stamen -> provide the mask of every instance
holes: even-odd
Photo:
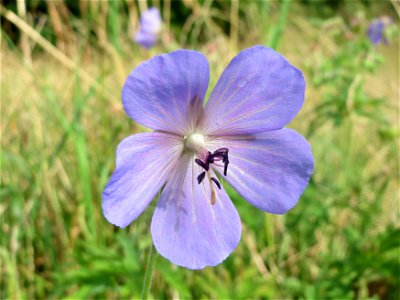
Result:
[[[205,177],[206,173],[204,170],[197,178],[198,184],[200,184],[203,180]]]
[[[208,151],[205,162],[205,168],[207,172],[209,169],[209,164],[213,162],[212,155],[210,151]]]
[[[229,162],[228,155],[229,149],[227,148],[220,148],[215,151],[214,152],[212,155],[214,159],[214,160],[218,161],[222,160],[222,161],[224,164],[224,175],[227,176],[227,170]]]
[[[217,186],[221,191],[221,186],[219,182],[216,178],[212,177],[211,178],[211,179]]]
[[[196,157],[195,162],[204,169],[206,169],[206,166],[203,161],[197,158]],[[208,171],[207,169],[206,171]]]
[[[199,184],[204,180],[206,173],[210,184],[211,198],[211,204],[214,205],[216,200],[216,194],[214,186],[212,183],[213,181],[217,187],[221,190],[221,185],[217,178],[210,176],[209,170],[210,164],[214,163],[222,168],[222,165],[215,163],[222,161],[224,169],[223,172],[224,176],[227,176],[227,172],[229,161],[228,156],[229,148],[219,148],[212,153],[208,151],[204,161],[198,158],[195,159],[196,164],[197,164],[205,170],[197,176],[197,180]]]
[[[227,148],[221,148],[217,149],[216,151],[214,151],[213,155],[223,156],[227,154],[229,151],[229,149]]]
[[[207,172],[207,176],[209,180],[211,195],[211,204],[214,205],[216,201],[216,194],[215,189],[211,182],[212,179],[211,178],[209,172]]]
[[[227,172],[229,161],[227,157],[224,162],[223,160],[224,164],[224,176],[227,176]]]

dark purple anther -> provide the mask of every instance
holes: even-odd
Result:
[[[197,158],[196,157],[195,161],[197,164],[207,171],[208,171],[208,168],[206,168],[206,164],[201,160]]]
[[[200,174],[197,178],[199,184],[204,180],[206,172],[210,171],[209,170],[209,165],[216,162],[217,161],[222,161],[224,164],[224,170],[223,172],[224,176],[227,176],[227,171],[229,162],[228,155],[229,149],[227,148],[220,148],[218,149],[212,153],[209,150],[204,161],[198,158],[195,159],[196,164],[197,164],[205,170]],[[219,189],[221,189],[221,186],[219,182],[216,178],[212,177],[211,180],[216,184]]]
[[[209,169],[209,164],[214,162],[212,155],[210,151],[208,151],[205,161],[205,168],[207,172]]]
[[[213,155],[224,155],[228,153],[229,151],[229,149],[227,148],[221,148],[217,149],[216,151],[214,151]]]
[[[197,178],[198,184],[200,184],[203,180],[205,177],[206,173],[204,170]]]
[[[226,148],[219,148],[221,149],[217,149],[212,155],[212,157],[215,161],[219,161],[222,160],[223,162],[227,159],[228,155],[228,151],[230,151]]]
[[[227,176],[227,170],[229,162],[228,158],[227,157],[223,162],[224,162],[224,176]]]
[[[216,184],[219,189],[221,189],[221,186],[219,182],[216,178],[212,177],[211,176],[211,180]]]
[[[224,164],[224,176],[227,176],[227,170],[229,162],[228,155],[229,149],[227,148],[221,148],[214,151],[214,153],[212,155],[215,161],[216,160],[222,160],[222,161]]]

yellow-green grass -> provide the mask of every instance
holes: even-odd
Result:
[[[106,45],[93,45],[88,36],[77,36],[79,43],[70,45],[66,53],[77,65],[73,71],[44,51],[34,50],[30,67],[19,50],[8,45],[3,33],[1,51],[1,249],[1,298],[17,299],[48,298],[140,298],[147,254],[151,243],[149,227],[154,204],[126,229],[117,229],[105,220],[101,212],[101,192],[114,166],[116,147],[123,138],[144,129],[128,118],[122,110],[120,94],[124,79],[136,65],[156,54],[179,48],[178,42],[157,47],[149,51],[140,50],[125,36],[119,36],[120,51],[110,40]],[[318,113],[323,121],[309,138],[316,162],[313,180],[295,208],[285,216],[268,215],[250,206],[231,189],[227,188],[242,218],[243,233],[240,245],[222,265],[200,271],[191,271],[175,267],[162,257],[158,258],[151,294],[157,298],[283,298],[322,299],[329,298],[364,299],[372,295],[378,298],[392,297],[398,293],[394,262],[398,261],[399,206],[398,141],[399,111],[399,40],[375,49],[385,60],[373,74],[359,73],[369,97],[382,98],[379,110],[386,120],[385,124],[354,113],[351,106],[352,88],[348,90],[349,111],[338,124],[317,110],[324,100],[328,88],[313,85],[319,65],[343,51],[346,41],[337,37],[343,25],[340,17],[317,22],[293,13],[293,8],[281,38],[279,49],[292,63],[305,71],[307,86],[306,102],[300,114],[289,126],[306,135],[311,121]],[[255,44],[267,44],[266,36],[260,28],[256,34],[232,47],[232,40],[223,35],[192,46],[190,42],[183,46],[205,52],[211,64],[211,90],[226,65],[239,49]],[[81,76],[82,70],[98,83],[97,87]],[[245,21],[257,13],[253,7],[249,5]],[[273,10],[271,18],[278,18],[278,10]],[[362,39],[363,31],[358,31],[355,38]],[[361,18],[364,29],[368,19]]]

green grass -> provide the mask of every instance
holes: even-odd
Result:
[[[368,21],[382,10],[396,17],[390,4],[364,6],[356,2],[341,7],[341,15],[332,13],[326,4],[320,14],[314,13],[314,4],[303,6],[294,1],[260,3],[240,1],[239,12],[239,49],[255,44],[273,45],[305,73],[307,84],[306,104],[291,126],[306,136],[312,145],[316,163],[311,183],[294,209],[282,216],[265,214],[241,199],[232,188],[226,187],[241,216],[243,231],[241,243],[225,262],[214,268],[192,271],[174,266],[160,255],[157,259],[150,297],[161,299],[177,298],[186,299],[212,298],[225,299],[398,299],[400,282],[399,168],[399,93],[399,40],[395,38],[386,46],[381,45],[374,49],[364,37]],[[100,84],[93,86],[37,46],[33,49],[32,68],[24,62],[24,58],[6,28],[2,28],[1,65],[1,248],[0,299],[49,299],[127,299],[140,298],[148,253],[151,245],[150,222],[155,203],[126,229],[119,229],[105,221],[101,211],[101,193],[114,167],[115,151],[121,139],[143,129],[123,114],[120,97],[123,80],[136,65],[154,55],[182,47],[196,49],[205,53],[211,64],[211,87],[215,85],[219,75],[238,50],[229,40],[229,2],[212,3],[213,14],[198,15],[182,2],[172,11],[171,34],[178,41],[186,20],[195,15],[196,25],[187,32],[189,44],[163,43],[147,52],[130,42],[128,32],[128,1],[110,4],[106,15],[97,1],[79,18],[71,13],[64,25],[72,35],[65,53]],[[42,35],[54,42],[59,41],[51,23],[46,23]],[[138,6],[129,9],[131,19]],[[395,24],[391,31],[399,33]]]

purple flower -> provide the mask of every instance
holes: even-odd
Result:
[[[140,23],[140,28],[138,32],[136,32],[134,39],[136,43],[146,48],[151,48],[157,42],[159,35],[161,31],[162,24],[162,20],[158,9],[153,7],[144,12],[141,16]]]
[[[372,43],[376,46],[381,43],[383,42],[383,43],[387,44],[387,40],[384,35],[384,31],[392,22],[391,18],[386,16],[383,16],[379,18],[370,23],[367,33],[368,37]]]
[[[159,253],[175,264],[192,269],[199,269],[221,263],[238,245],[241,234],[241,223],[238,213],[218,179],[223,178],[250,203],[261,210],[276,214],[282,214],[294,207],[307,185],[313,170],[313,158],[310,146],[306,140],[293,129],[282,128],[295,117],[303,105],[305,90],[305,83],[302,72],[290,64],[283,56],[271,49],[260,46],[255,46],[239,53],[230,63],[221,76],[207,103],[203,108],[203,103],[209,83],[209,67],[206,59],[199,51],[181,50],[155,57],[139,65],[128,77],[122,91],[123,106],[127,114],[137,122],[155,131],[137,134],[124,139],[118,146],[116,168],[103,192],[103,212],[108,221],[120,227],[125,227],[140,215],[160,190],[162,192],[152,219],[151,230],[154,244]]]

